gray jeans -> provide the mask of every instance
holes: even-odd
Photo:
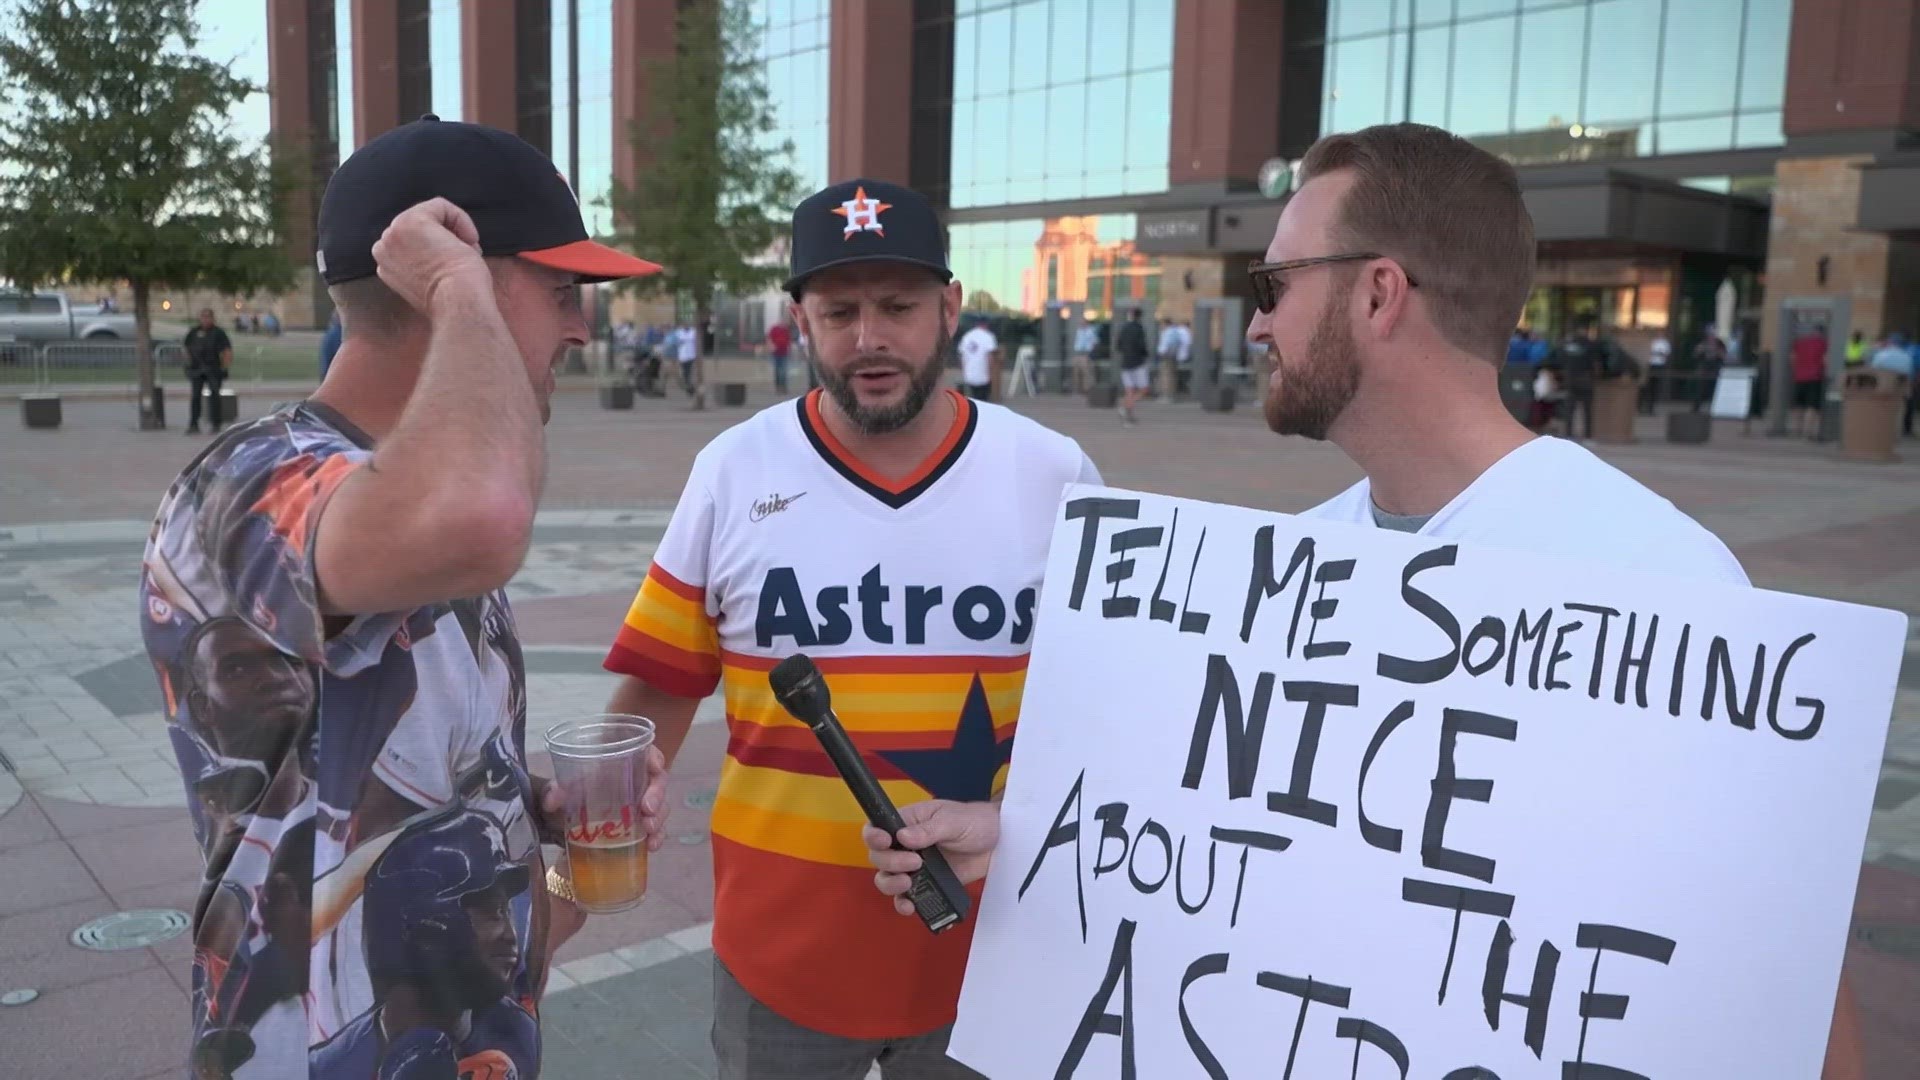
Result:
[[[884,1080],[985,1080],[981,1075],[946,1056],[945,1051],[950,1028],[905,1039],[881,1040],[852,1039],[818,1032],[787,1020],[751,996],[715,957],[714,962],[714,1014],[712,1036],[721,1080],[863,1080],[877,1063]]]

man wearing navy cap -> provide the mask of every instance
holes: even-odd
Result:
[[[432,875],[399,874],[380,888],[414,891],[436,914],[401,926],[371,924],[362,900],[369,874],[410,823],[457,806],[513,880],[543,881],[542,843],[563,844],[557,793],[525,768],[525,667],[503,588],[523,560],[545,476],[544,436],[554,363],[588,339],[577,285],[658,271],[659,267],[588,240],[575,197],[545,154],[506,131],[426,117],[376,137],[339,166],[322,197],[317,265],[342,318],[344,339],[317,392],[217,436],[165,493],[144,556],[139,617],[185,772],[203,769],[217,750],[222,771],[260,778],[198,829],[206,863],[202,901],[231,886],[249,897],[278,882],[278,910],[303,932],[296,942],[196,925],[193,1022],[196,1065],[275,1076],[507,1076],[535,1080],[541,1056],[537,1008],[554,948],[580,918],[558,883],[501,896],[442,896]],[[248,691],[249,669],[294,671],[251,693],[273,699],[241,740],[206,746],[208,686]],[[427,957],[403,1005],[369,975],[368,941]],[[195,650],[196,627],[237,621],[248,648],[283,662],[234,666],[217,650]],[[256,1019],[224,1015],[235,979],[274,990]],[[658,846],[664,769],[656,761],[655,780],[643,798],[649,843]],[[420,1073],[419,1047],[430,1043],[446,1070]],[[472,1000],[477,971],[490,989],[483,1008]]]
[[[877,1062],[887,1080],[955,1080],[976,1075],[945,1055],[973,923],[934,934],[899,917],[877,892],[861,835],[859,806],[809,732],[783,713],[767,688],[768,669],[797,650],[818,658],[842,722],[899,804],[985,803],[997,795],[1014,738],[1037,594],[1063,487],[1100,476],[1077,443],[1000,405],[973,401],[944,386],[962,293],[947,264],[939,219],[926,198],[893,183],[857,177],[817,192],[794,208],[787,292],[822,388],[769,407],[714,439],[697,457],[679,503],[604,664],[624,677],[609,710],[654,718],[658,743],[672,759],[686,737],[697,703],[724,684],[730,735],[710,827],[715,877],[713,1042],[722,1080],[859,1080]]]

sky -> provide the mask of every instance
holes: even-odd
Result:
[[[262,0],[200,0],[198,5],[201,39],[198,50],[204,55],[221,62],[233,62],[233,72],[264,88],[268,78],[266,3]],[[263,91],[253,95],[234,110],[230,118],[239,136],[255,139],[266,139],[270,126],[268,95]]]
[[[235,73],[264,88],[268,78],[266,0],[199,0],[197,7],[200,32],[199,53],[222,62],[232,62]],[[236,134],[244,138],[264,140],[270,131],[269,98],[263,89],[235,108],[230,117]],[[0,0],[0,21],[11,27],[17,0]]]

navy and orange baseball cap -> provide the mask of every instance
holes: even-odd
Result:
[[[377,265],[371,250],[390,222],[407,208],[438,196],[465,210],[474,223],[485,256],[514,256],[575,274],[585,284],[658,273],[662,266],[590,240],[575,195],[548,156],[515,134],[485,125],[441,120],[430,113],[418,120],[395,128],[366,143],[341,164],[327,184],[319,212],[317,266],[328,286],[373,275]]]
[[[919,266],[934,272],[944,284],[953,277],[945,254],[944,231],[936,212],[927,198],[909,188],[872,178],[856,178],[833,184],[801,201],[792,214],[789,275],[782,287],[797,300],[807,277],[828,268],[870,261],[887,261]]]

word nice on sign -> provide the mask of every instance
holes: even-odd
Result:
[[[1064,497],[1052,544],[995,859],[981,908],[950,1053],[995,1080],[1034,1078],[1357,1080],[1575,1078],[1818,1077],[1829,1033],[1849,916],[1907,629],[1896,612],[1106,488],[1075,486]]]

